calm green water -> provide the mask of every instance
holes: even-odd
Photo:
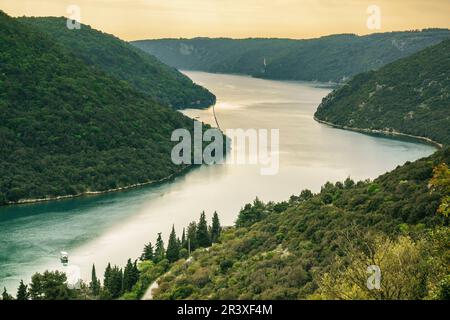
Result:
[[[128,257],[135,258],[139,256],[144,243],[155,240],[158,231],[167,236],[173,223],[178,231],[205,210],[209,218],[214,210],[218,211],[224,225],[232,225],[240,208],[258,196],[265,201],[271,200],[278,201],[286,199],[306,188],[316,191],[327,181],[344,180],[348,175],[357,180],[375,177],[409,160],[414,160],[432,153],[434,148],[426,145],[376,137],[335,129],[316,123],[313,119],[313,114],[321,100],[331,89],[308,83],[278,82],[238,76],[188,72],[189,76],[196,82],[210,89],[218,98],[216,113],[222,129],[233,128],[280,128],[280,172],[274,176],[261,176],[258,165],[222,165],[197,169],[169,183],[120,193],[41,204],[7,207],[0,207],[0,286],[5,286],[14,293],[20,279],[28,280],[32,273],[49,269],[62,268],[59,263],[59,252],[63,250],[70,252],[70,264],[79,266],[85,279],[89,278],[91,265],[95,262],[98,273],[102,273],[107,262],[124,265]],[[188,110],[184,113],[214,125],[212,109],[202,111]]]

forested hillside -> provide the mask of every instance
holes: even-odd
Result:
[[[450,299],[450,233],[448,224],[450,184],[450,149],[446,148],[429,157],[400,167],[374,180],[355,183],[349,179],[343,182],[325,184],[318,195],[306,190],[282,203],[266,203],[256,200],[241,210],[235,227],[223,232],[218,242],[208,250],[198,250],[188,262],[181,260],[174,264],[166,275],[161,279],[154,299],[403,299]],[[381,290],[368,290],[366,285],[369,275],[366,268],[371,265],[378,265],[381,270]]]
[[[323,100],[315,115],[318,119],[342,126],[375,130],[394,131],[429,138],[442,144],[450,144],[450,39],[439,44],[423,50],[411,56],[392,63],[376,71],[361,74],[356,76],[347,84],[333,92]]]
[[[170,157],[172,145],[170,138],[173,130],[179,128],[193,129],[193,121],[178,112],[159,104],[135,89],[125,81],[119,81],[98,68],[87,64],[61,47],[59,43],[39,30],[10,17],[0,11],[0,143],[2,152],[0,156],[0,204],[34,198],[43,198],[78,194],[90,191],[100,191],[162,179],[178,172],[181,168],[173,164]]]
[[[416,52],[450,37],[450,31],[446,29],[429,29],[421,31],[416,31],[381,33],[364,36],[359,36],[352,34],[346,34],[327,36],[315,39],[303,40],[277,39],[244,39],[238,40],[222,38],[213,39],[207,38],[146,40],[131,42],[136,46],[154,55],[162,61],[177,68],[213,72],[247,74],[252,76],[272,79],[341,82],[361,72],[377,69],[386,64]]]
[[[52,40],[57,42],[69,52],[82,60],[86,63],[95,66],[118,79],[124,80],[133,85],[135,89],[153,98],[163,104],[169,105],[177,109],[184,108],[199,108],[208,107],[215,103],[215,96],[206,89],[195,84],[187,77],[175,69],[163,64],[154,57],[113,36],[94,29],[86,25],[82,25],[80,30],[71,30],[66,27],[66,18],[46,17],[48,18],[19,18],[20,22],[28,24],[33,28],[37,28],[48,35]]]

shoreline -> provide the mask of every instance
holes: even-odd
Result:
[[[408,134],[395,131],[391,131],[371,129],[357,128],[340,125],[318,119],[316,116],[313,116],[314,120],[319,123],[327,125],[331,127],[346,130],[360,133],[380,135],[390,137],[399,137],[410,138],[418,141],[424,143],[435,146],[439,149],[443,149],[443,144],[437,142],[429,138],[425,137]]]
[[[160,183],[164,183],[169,181],[174,178],[178,177],[186,173],[196,166],[190,165],[168,176],[158,180],[153,180],[142,183],[138,183],[122,187],[110,189],[102,191],[88,191],[73,195],[68,195],[52,197],[45,198],[29,199],[23,199],[16,202],[10,202],[6,203],[3,207],[10,206],[30,204],[71,199],[82,197],[93,196],[97,196],[105,194],[118,192],[122,192],[142,187]]]

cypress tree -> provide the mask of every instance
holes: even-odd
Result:
[[[17,300],[29,300],[29,296],[28,287],[26,284],[25,286],[22,279],[18,288],[17,295]]]
[[[210,235],[208,231],[208,227],[206,219],[205,212],[202,212],[197,228],[196,241],[198,246],[201,247],[208,247],[212,244],[211,243]]]
[[[163,260],[165,256],[164,242],[163,242],[161,234],[162,233],[158,233],[158,237],[157,239],[154,257],[154,262],[157,263]]]
[[[173,227],[171,233],[169,237],[169,241],[167,247],[166,256],[170,263],[177,261],[179,258],[179,251],[180,249],[178,241],[176,235],[175,230],[173,225]]]
[[[214,212],[213,219],[212,218],[211,236],[211,240],[213,243],[217,242],[221,232],[221,227],[219,219],[217,212]]]
[[[91,291],[94,296],[98,296],[100,292],[100,288],[101,286],[100,281],[97,277],[96,272],[95,265],[93,264],[91,275],[91,281],[89,285],[89,287]]]
[[[112,272],[111,264],[109,262],[105,270],[104,275],[104,279],[103,283],[106,288],[109,288],[111,280]]]
[[[131,291],[135,283],[134,274],[134,267],[131,261],[131,259],[128,259],[127,263],[124,269],[123,276],[123,289],[126,293],[127,292]]]
[[[186,248],[187,246],[186,239],[185,228],[183,228],[183,230],[181,240],[181,246],[182,248]]]
[[[139,279],[140,273],[139,268],[138,270],[137,260],[135,260],[133,266],[133,286],[137,283]]]
[[[197,248],[197,226],[196,222],[191,222],[188,227],[187,232],[186,247],[184,247],[192,252]]]

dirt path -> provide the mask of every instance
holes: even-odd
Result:
[[[170,272],[163,274],[162,276],[158,278],[150,285],[145,293],[142,297],[141,300],[153,300],[153,290],[154,290],[160,287],[159,286],[158,282],[161,278],[170,274]],[[189,257],[185,262],[184,265],[189,264],[193,261],[193,257]],[[208,248],[204,250],[209,252],[209,248]]]
[[[153,300],[153,290],[158,288],[159,286],[158,282],[160,278],[159,278],[153,282],[149,287],[141,299],[142,300]]]

